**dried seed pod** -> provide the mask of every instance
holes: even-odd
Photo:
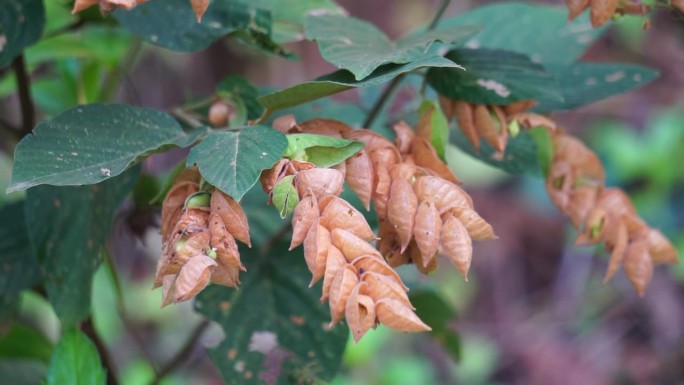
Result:
[[[350,232],[340,228],[333,228],[330,233],[332,238],[332,244],[339,249],[348,261],[351,261],[362,255],[368,255],[370,254],[375,255],[382,259],[380,254],[372,245]]]
[[[370,328],[374,327],[376,323],[375,304],[372,298],[363,294],[366,290],[365,283],[361,282],[354,287],[347,300],[345,310],[345,316],[355,341],[357,343]]]
[[[612,244],[612,250],[608,268],[605,275],[604,279],[604,283],[610,280],[617,271],[624,259],[625,255],[625,251],[629,240],[628,235],[627,227],[622,221],[617,229],[617,235],[616,233],[614,244]]]
[[[361,281],[367,283],[367,294],[376,302],[383,298],[389,298],[397,300],[403,303],[409,308],[414,309],[403,286],[398,283],[393,279],[381,274],[371,271],[365,271],[361,276]]]
[[[409,289],[404,285],[396,271],[389,266],[381,257],[373,254],[374,255],[364,255],[355,259],[351,262],[358,270],[361,275],[367,272],[374,272],[387,277],[402,286],[405,291]]]
[[[416,269],[423,274],[429,275],[436,270],[437,264],[437,258],[428,258],[420,251],[414,239],[409,245],[407,249],[406,253],[411,262],[415,265]]]
[[[475,152],[478,152],[480,147],[480,137],[477,131],[474,115],[474,106],[464,101],[455,101],[454,108],[458,125],[463,133],[473,146]]]
[[[597,28],[601,26],[611,19],[617,10],[620,0],[591,0],[591,10],[590,15],[591,23],[594,28]]]
[[[212,213],[209,220],[210,231],[211,235],[211,247],[216,251],[216,255],[221,264],[233,267],[239,269],[245,269],[241,262],[237,244],[234,238],[225,226],[223,221],[217,213]]]
[[[359,198],[364,205],[365,209],[370,211],[370,202],[373,189],[373,169],[370,157],[364,148],[346,160],[346,180],[350,188]]]
[[[413,233],[416,243],[423,256],[423,267],[427,267],[436,254],[438,249],[442,224],[438,209],[432,201],[422,201],[419,205],[416,214],[415,223]]]
[[[162,216],[161,231],[163,244],[169,241],[172,235],[173,230],[182,215],[185,201],[187,197],[199,191],[199,187],[197,183],[189,181],[183,181],[185,182],[178,183],[169,191],[162,205]]]
[[[347,263],[346,258],[342,255],[341,251],[334,246],[331,245],[328,250],[323,281],[321,303],[325,302],[328,298],[329,294],[334,278],[340,269],[342,269]]]
[[[326,260],[328,254],[328,250],[331,244],[331,235],[329,231],[318,223],[315,223],[310,229],[304,241],[304,253],[306,262],[309,269],[313,276],[310,285],[311,286],[321,278],[323,278],[325,272]]]
[[[319,218],[319,210],[317,201],[314,195],[311,193],[303,197],[297,205],[294,210],[292,221],[293,233],[289,251],[300,245],[304,240],[311,226],[316,223]]]
[[[295,184],[300,196],[302,196],[310,190],[318,200],[327,195],[339,195],[342,191],[344,180],[344,175],[339,171],[334,169],[318,168],[313,168],[308,170],[303,170],[298,173],[295,179]]]
[[[341,228],[346,230],[366,241],[372,241],[377,239],[377,238],[368,224],[364,216],[350,204],[346,201],[333,195],[322,198],[327,200],[325,207],[320,214],[320,224],[330,230],[337,228]]]
[[[346,308],[346,302],[352,291],[359,281],[356,268],[350,264],[346,264],[336,275],[331,286],[329,296],[329,306],[331,314],[331,327],[340,321],[344,316]]]
[[[433,201],[441,214],[455,207],[466,207],[473,208],[472,200],[466,192],[456,185],[439,177],[431,176],[422,176],[417,178],[414,186],[414,190],[419,201]]]
[[[161,308],[173,303],[175,296],[175,284],[178,274],[171,274],[163,276],[162,285],[162,301]]]
[[[405,121],[401,121],[396,124],[393,127],[397,137],[396,140],[396,146],[401,154],[407,154],[410,150],[411,144],[414,139],[416,134],[411,128]]]
[[[426,139],[417,136],[412,143],[411,149],[411,153],[416,164],[417,165],[433,171],[437,175],[444,179],[453,183],[460,183],[445,163],[441,161],[431,143]]]
[[[441,244],[444,252],[450,261],[459,271],[467,282],[468,272],[472,258],[472,242],[465,226],[454,216],[448,215],[445,219],[441,231]]]
[[[200,254],[191,258],[181,269],[176,280],[175,287],[175,293],[174,302],[181,302],[189,300],[205,288],[209,284],[213,269],[217,266],[216,261],[207,255]]]
[[[627,277],[640,297],[643,296],[647,287],[651,280],[653,272],[653,262],[648,250],[648,243],[644,240],[639,240],[629,244],[627,247],[624,264],[624,270]]]
[[[414,332],[429,331],[432,329],[422,322],[412,310],[401,302],[390,298],[386,298],[380,300],[375,303],[376,314],[379,321],[389,327],[395,330],[405,332]]]
[[[473,240],[479,240],[496,239],[499,238],[495,235],[491,225],[484,220],[479,215],[474,209],[466,207],[455,207],[449,211],[464,225],[468,232],[468,233]]]
[[[673,245],[669,241],[660,231],[653,229],[649,229],[647,237],[648,249],[654,263],[678,263],[677,252]]]
[[[211,212],[219,215],[228,231],[231,233],[234,238],[251,247],[248,222],[246,216],[239,203],[231,197],[217,189],[212,192],[210,207],[211,207]]]
[[[401,178],[397,178],[392,182],[390,190],[389,198],[387,202],[387,220],[392,226],[398,237],[401,247],[400,251],[403,253],[412,239],[418,203],[416,195],[413,190],[412,186],[405,180]]]

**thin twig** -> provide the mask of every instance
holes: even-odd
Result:
[[[407,73],[402,73],[393,79],[380,96],[371,109],[363,124],[363,128],[370,128],[377,116],[382,110],[384,106]],[[435,28],[451,1],[452,0],[442,0],[427,29],[429,31]]]
[[[35,109],[31,95],[30,84],[30,77],[27,70],[23,54],[21,54],[13,61],[12,65],[16,78],[19,98],[21,107],[22,119],[22,129],[19,135],[22,137],[30,133],[35,124]]]
[[[182,365],[188,358],[193,351],[197,342],[209,325],[211,321],[205,319],[198,324],[186,341],[181,349],[177,352],[175,356],[164,365],[155,376],[149,385],[158,385],[162,379]]]
[[[81,325],[81,329],[92,341],[97,349],[102,361],[102,363],[106,370],[107,385],[119,385],[119,382],[115,372],[115,368],[112,360],[104,343],[96,331],[92,322],[92,318],[88,317]]]

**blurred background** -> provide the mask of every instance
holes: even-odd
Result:
[[[459,335],[460,349],[446,349],[428,335],[400,335],[383,327],[368,334],[357,346],[350,341],[341,371],[332,383],[336,385],[493,384],[684,384],[684,264],[657,268],[652,282],[643,298],[639,298],[621,272],[608,284],[601,283],[608,261],[602,248],[572,246],[576,232],[547,199],[541,179],[506,175],[451,148],[450,165],[473,198],[478,211],[494,228],[500,240],[477,243],[468,283],[447,265],[429,277],[417,276],[411,267],[399,271],[414,291],[431,290],[439,293],[454,316],[448,327]],[[623,188],[633,200],[641,217],[668,236],[684,256],[684,38],[683,16],[660,9],[652,15],[652,28],[644,32],[641,17],[627,17],[614,24],[589,50],[582,60],[633,63],[660,70],[660,78],[640,89],[554,117],[570,132],[584,139],[605,164],[609,185]],[[117,102],[166,109],[212,93],[217,82],[229,75],[242,74],[259,87],[285,87],[332,71],[334,67],[322,60],[314,43],[304,42],[287,45],[303,59],[296,62],[257,53],[230,41],[220,41],[201,53],[180,54],[139,42],[123,31],[103,28],[84,31],[72,42],[65,42],[61,50],[39,45],[32,49],[33,61],[47,54],[58,60],[54,67],[37,69],[33,95],[44,119],[99,92],[111,92]],[[109,347],[123,384],[147,384],[154,374],[145,357],[164,363],[201,321],[188,303],[159,309],[160,291],[149,291],[160,246],[157,231],[158,211],[127,205],[119,214],[109,250],[119,267],[127,312],[122,320],[111,313],[118,306],[108,269],[103,265],[95,279],[94,322]],[[439,2],[407,0],[339,0],[349,14],[370,21],[394,38],[429,22]],[[203,347],[218,343],[223,335],[211,325],[185,363],[161,384],[222,384]],[[352,91],[334,97],[336,108],[330,117],[354,124],[366,103],[372,104],[380,89],[369,89],[362,92]],[[22,317],[37,323],[55,341],[58,337],[58,323],[43,299],[27,293],[22,304]],[[13,80],[6,76],[0,83],[0,116],[11,124],[20,122]],[[185,155],[181,150],[149,158],[143,167],[150,176],[164,175]],[[106,90],[89,89],[80,76],[110,70],[113,84]],[[61,0],[47,1],[49,30],[70,17],[59,4]],[[492,2],[486,1],[457,1],[446,10],[447,16]],[[0,153],[0,184],[8,184],[11,160],[5,152]],[[18,195],[2,195],[0,201],[16,199]],[[12,140],[3,136],[1,144],[8,148]],[[95,36],[106,44],[94,46]],[[361,104],[361,109],[344,104]]]

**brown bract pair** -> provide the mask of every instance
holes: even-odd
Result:
[[[532,100],[527,100],[516,102],[506,105],[488,105],[471,103],[461,100],[455,100],[440,96],[440,103],[447,119],[450,120],[455,117],[462,132],[471,143],[475,151],[478,152],[480,148],[481,139],[484,139],[490,146],[496,150],[495,157],[502,160],[509,136],[508,123],[512,115],[521,113],[535,106],[536,102]]]
[[[236,239],[251,246],[247,219],[238,202],[216,188],[212,192],[200,191],[200,177],[196,169],[188,169],[179,175],[163,203],[161,229],[163,245],[162,254],[157,266],[154,287],[163,286],[162,306],[189,300],[205,288],[210,282],[230,287],[236,287],[239,282],[239,272],[245,269],[241,262]]]
[[[119,8],[130,10],[140,4],[147,2],[149,0],[76,0],[71,14],[75,14],[95,5],[99,5],[100,10],[104,14],[110,13]],[[202,17],[209,5],[209,0],[189,0],[197,19],[197,23],[201,22]]]
[[[578,139],[566,134],[548,119],[530,114],[520,121],[522,127],[542,126],[548,130],[551,136],[553,145],[553,157],[550,165],[546,183],[546,189],[553,203],[568,216],[574,227],[581,231],[575,243],[579,245],[590,245],[603,241],[607,250],[611,253],[609,264],[604,281],[611,279],[623,263],[625,274],[639,295],[643,295],[652,277],[654,264],[676,263],[678,258],[675,248],[660,231],[651,228],[640,219],[628,196],[621,189],[605,187],[605,172],[598,157]]]
[[[650,12],[650,6],[641,3],[641,1],[637,2],[628,0],[565,0],[566,4],[569,10],[569,20],[573,20],[587,9],[590,8],[590,19],[593,27],[597,28],[601,26],[611,19],[615,14],[622,15],[628,14],[637,15],[644,15]]]

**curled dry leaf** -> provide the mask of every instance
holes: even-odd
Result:
[[[448,214],[444,221],[441,231],[441,244],[444,252],[450,261],[460,272],[466,281],[468,272],[472,258],[472,242],[465,226],[455,217]]]
[[[331,327],[340,321],[344,317],[347,300],[352,291],[359,281],[356,268],[352,264],[347,264],[338,272],[333,280],[329,295],[329,304],[331,315]]]
[[[380,254],[372,245],[350,232],[340,228],[331,229],[332,244],[340,250],[345,257],[347,261],[351,261],[363,255],[374,255],[381,259],[382,259]]]
[[[342,191],[344,180],[344,175],[339,171],[334,169],[316,168],[305,170],[303,170],[298,173],[295,179],[295,185],[300,196],[302,196],[310,190],[318,200],[327,195],[339,195]]]
[[[401,246],[400,253],[405,251],[413,236],[413,232],[418,205],[418,201],[411,185],[407,181],[402,178],[395,178],[391,185],[389,197],[387,204],[387,220],[393,227],[396,233]]]
[[[234,238],[225,226],[223,221],[217,213],[212,213],[209,220],[209,226],[211,234],[211,247],[215,250],[217,258],[221,264],[239,269],[244,269],[244,268],[241,262],[237,244]]]
[[[308,194],[302,198],[295,208],[293,214],[292,223],[293,231],[292,238],[289,250],[291,250],[300,245],[304,240],[311,226],[319,220],[319,211],[318,204],[314,195],[312,194]]]
[[[415,241],[423,257],[423,267],[427,267],[432,260],[436,255],[439,244],[442,222],[438,211],[433,201],[422,201],[419,205],[416,213],[415,224],[413,231]]]
[[[323,283],[322,292],[321,302],[325,302],[328,298],[331,286],[334,279],[339,270],[343,268],[347,264],[346,260],[339,249],[331,245],[328,250],[328,253],[326,261],[325,272],[323,279]]]
[[[207,255],[201,254],[191,258],[182,268],[176,280],[175,287],[175,293],[174,302],[181,302],[189,300],[205,288],[209,284],[213,270],[217,265],[216,261]]]
[[[371,241],[376,239],[376,237],[363,215],[350,204],[346,201],[336,196],[329,195],[323,198],[326,202],[325,206],[320,215],[320,224],[330,230],[337,228],[345,229],[360,238],[367,241]]]
[[[232,234],[234,238],[251,247],[251,244],[249,232],[249,226],[246,215],[237,201],[236,201],[230,196],[216,189],[212,192],[210,206],[212,212],[218,214],[222,220],[228,231]]]
[[[648,251],[648,243],[644,240],[640,240],[631,243],[627,248],[624,264],[624,270],[627,277],[639,296],[643,296],[648,285],[652,277],[653,271],[653,262]]]
[[[363,204],[366,210],[370,210],[370,204],[373,187],[373,169],[370,157],[364,148],[346,160],[346,180],[350,188],[359,198]]]
[[[390,298],[385,298],[375,302],[375,308],[378,320],[382,323],[395,330],[405,332],[414,332],[429,331],[432,329],[424,324],[411,309],[401,302]]]
[[[369,329],[375,327],[376,321],[375,304],[372,298],[363,294],[365,291],[365,283],[361,282],[355,286],[348,298],[345,309],[345,316],[355,341],[357,343]]]

